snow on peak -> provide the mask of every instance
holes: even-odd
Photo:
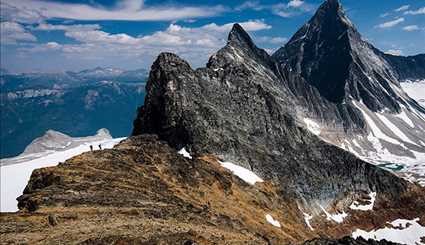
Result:
[[[281,227],[280,222],[276,220],[269,214],[268,214],[264,217],[266,217],[267,222],[276,227],[280,227],[279,228]]]
[[[262,179],[253,172],[245,168],[230,162],[224,162],[220,161],[218,162],[222,165],[221,166],[231,171],[232,173],[240,178],[246,182],[251,185],[255,185],[256,182],[263,182],[263,179]]]

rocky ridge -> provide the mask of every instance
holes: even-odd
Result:
[[[14,243],[51,244],[69,242],[80,244],[241,244],[298,244],[308,240],[307,244],[373,244],[373,241],[345,238],[339,241],[330,240],[348,235],[354,227],[368,229],[403,214],[407,217],[417,216],[416,210],[423,210],[425,203],[418,195],[422,195],[420,188],[405,194],[401,193],[400,198],[411,204],[409,208],[391,205],[391,202],[379,202],[374,212],[352,211],[343,226],[326,220],[326,216],[317,216],[310,220],[311,229],[306,223],[302,212],[292,198],[285,195],[278,186],[269,180],[251,185],[231,173],[220,165],[216,156],[206,155],[190,158],[184,157],[166,143],[153,135],[142,135],[126,139],[112,149],[84,153],[54,167],[35,170],[22,196],[18,198],[21,211],[17,213],[2,213],[0,220],[1,243]],[[278,226],[273,225],[266,220],[268,215],[278,222]],[[364,222],[365,218],[374,219],[373,223]],[[391,244],[383,241],[378,244]]]
[[[273,72],[270,66],[270,57],[255,46],[245,31],[237,23],[230,33],[228,44],[211,58],[206,68],[193,69],[184,61],[174,54],[164,53],[154,62],[147,85],[147,92],[145,103],[139,110],[139,115],[135,121],[133,134],[156,134],[177,149],[184,148],[194,154],[213,154],[225,160],[234,162],[255,172],[265,179],[272,179],[279,183],[285,192],[304,201],[318,213],[322,207],[327,208],[344,193],[363,191],[367,192],[378,191],[380,196],[396,197],[399,193],[406,190],[407,184],[390,173],[360,160],[339,148],[326,143],[302,127],[298,126],[292,115],[293,102],[288,91]]]
[[[392,173],[372,165],[325,141],[321,132],[317,133],[306,125],[305,116],[322,115],[320,123],[337,118],[331,128],[341,126],[341,133],[368,132],[370,124],[359,111],[373,109],[364,104],[357,106],[331,101],[304,77],[255,46],[248,34],[237,23],[230,32],[227,45],[211,57],[206,67],[193,70],[187,62],[170,53],[161,53],[152,66],[146,89],[145,103],[139,110],[134,125],[133,136],[122,142],[113,149],[86,153],[73,158],[54,168],[46,168],[34,171],[30,181],[19,201],[20,213],[1,215],[0,224],[1,241],[12,242],[20,241],[46,243],[65,241],[88,244],[96,243],[197,244],[237,243],[254,244],[371,244],[379,242],[341,238],[350,235],[354,229],[370,230],[386,226],[388,221],[402,218],[411,220],[418,218],[420,224],[425,226],[425,189],[397,177]],[[250,185],[223,168],[223,161],[230,161],[260,176],[265,181]],[[321,9],[339,6],[339,1],[327,0]],[[394,98],[387,101],[372,102],[369,106],[377,105],[387,107]],[[185,158],[176,152],[181,149],[187,150],[192,158]],[[358,122],[357,126],[352,126],[350,120]],[[356,206],[369,207],[362,211]]]

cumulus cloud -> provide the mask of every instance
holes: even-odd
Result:
[[[394,20],[382,23],[376,26],[376,28],[387,29],[395,26],[405,21],[406,20],[402,17],[395,19]]]
[[[267,8],[267,6],[266,5],[262,5],[258,2],[260,1],[245,1],[245,2],[235,8],[235,10],[240,11],[248,9],[251,9],[256,11],[260,11]]]
[[[15,22],[4,21],[6,22],[0,22],[0,39],[2,44],[15,44],[18,42],[33,42],[37,40],[35,36],[30,33],[21,25]]]
[[[208,56],[224,45],[227,39],[228,32],[230,31],[234,23],[229,23],[221,25],[211,23],[202,26],[190,28],[176,24],[171,24],[164,30],[155,32],[149,35],[133,36],[124,33],[114,34],[103,31],[96,25],[60,25],[40,24],[34,28],[40,31],[44,31],[59,30],[64,31],[64,35],[78,42],[77,44],[67,44],[51,43],[35,45],[31,48],[26,47],[19,50],[24,53],[39,52],[58,52],[69,58],[78,59],[96,58],[106,60],[126,57],[130,59],[137,59],[141,57],[148,62],[150,61],[161,52],[171,52],[176,53],[184,58],[190,60],[195,66],[200,65],[207,60]],[[253,32],[261,30],[266,30],[272,27],[262,20],[250,20],[239,23],[245,30]],[[286,41],[278,37],[262,37],[261,41],[270,44],[275,44]]]
[[[288,4],[287,6],[290,7],[297,8],[301,7],[304,3],[304,1],[300,0],[291,0]]]
[[[421,15],[425,14],[425,7],[423,7],[416,10],[412,10],[406,11],[403,13],[406,15]]]
[[[398,12],[399,12],[408,10],[410,7],[410,5],[404,5],[402,6],[401,6],[393,11]]]
[[[419,26],[415,25],[408,25],[410,26],[406,26],[402,28],[405,32],[406,31],[410,32],[420,30]]]
[[[86,4],[52,2],[40,0],[25,0],[13,1],[1,0],[2,13],[2,17],[19,22],[26,23],[38,23],[46,19],[58,18],[78,20],[117,20],[140,21],[176,20],[192,18],[214,16],[227,10],[222,5],[210,6],[202,6],[198,7],[192,6],[179,6],[175,5],[153,6],[145,6],[143,0],[126,0],[121,2],[113,8],[105,8],[101,6],[94,6]]]
[[[292,0],[287,3],[269,4],[261,4],[257,1],[253,1],[249,0],[236,7],[235,10],[239,11],[247,9],[255,10],[256,11],[267,10],[274,14],[282,17],[287,18],[303,14],[303,13],[310,12],[314,9],[314,6],[304,1],[300,0]]]

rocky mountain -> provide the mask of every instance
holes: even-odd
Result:
[[[419,244],[425,240],[425,188],[399,177],[392,172],[363,160],[374,153],[384,157],[396,153],[403,157],[410,152],[413,157],[421,155],[425,146],[421,142],[423,131],[423,108],[402,90],[398,80],[401,76],[381,52],[363,40],[336,0],[326,0],[309,22],[280,50],[271,56],[256,46],[240,25],[235,24],[229,34],[227,45],[210,57],[206,67],[194,69],[184,60],[172,53],[161,53],[152,66],[146,86],[145,102],[138,110],[132,135],[112,149],[84,153],[54,167],[35,170],[22,196],[18,198],[19,213],[0,216],[0,232],[4,241],[12,243],[17,241],[47,243],[69,242],[93,244],[304,244],[390,244],[359,238],[386,239],[403,244]],[[340,68],[333,76],[327,74],[329,67],[336,65]],[[342,59],[337,65],[332,59]]]
[[[2,112],[0,117],[2,122],[1,131],[1,158],[15,156],[22,152],[26,146],[34,139],[40,136],[47,130],[52,129],[60,131],[73,136],[84,136],[93,134],[101,127],[108,128],[114,137],[127,136],[131,131],[131,125],[127,122],[132,120],[135,115],[134,108],[143,102],[146,74],[143,70],[129,71],[124,71],[113,69],[104,69],[99,68],[76,73],[69,72],[57,74],[5,74],[0,77],[2,80],[0,97]],[[113,117],[116,120],[108,120]]]
[[[316,13],[290,40],[286,45],[274,53],[272,57],[277,63],[277,68],[282,76],[282,81],[295,97],[298,107],[296,117],[309,128],[315,128],[320,137],[351,152],[364,159],[378,164],[393,163],[400,164],[405,175],[421,175],[419,179],[424,183],[424,171],[412,171],[413,165],[425,162],[425,109],[403,91],[401,83],[409,79],[425,79],[424,55],[405,57],[385,54],[363,39],[353,24],[346,16],[339,0],[328,0],[320,6]]]
[[[351,210],[342,225],[328,218],[325,213],[310,218],[305,216],[293,198],[283,193],[275,181],[270,179],[251,184],[233,174],[214,155],[190,156],[182,156],[165,142],[152,135],[143,135],[126,139],[112,149],[84,153],[54,167],[35,170],[22,196],[18,198],[20,211],[16,213],[3,213],[0,217],[0,229],[3,243],[52,243],[67,242],[87,244],[265,244],[300,244],[307,240],[306,244],[392,244],[384,241],[378,243],[371,240],[345,238],[338,241],[332,239],[339,238],[347,234],[354,228],[370,229],[402,215],[413,217],[423,216],[424,201],[417,195],[423,195],[423,190],[400,193],[400,198],[412,206],[396,207],[381,199],[374,204],[374,211]],[[396,231],[403,231],[404,229],[386,225]],[[364,222],[369,219],[374,222]]]

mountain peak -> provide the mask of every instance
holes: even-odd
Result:
[[[339,0],[326,0],[318,9],[315,15],[312,19],[313,22],[317,23],[321,23],[325,21],[332,21],[335,23],[343,23],[343,26],[351,28],[354,28],[354,26],[351,22],[346,16],[343,8]]]
[[[228,43],[231,44],[236,44],[241,45],[245,44],[249,46],[254,46],[254,44],[248,33],[246,32],[240,24],[236,23],[235,23],[232,28],[228,36]]]
[[[338,9],[341,8],[341,5],[339,0],[326,0],[322,5],[322,6],[325,5],[329,7]]]

